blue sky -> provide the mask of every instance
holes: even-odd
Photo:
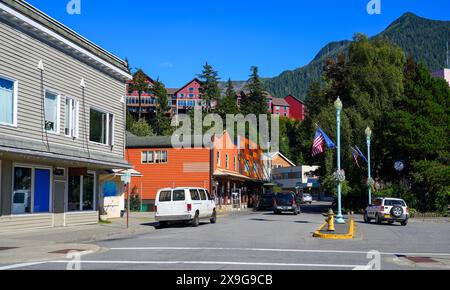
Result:
[[[367,0],[193,0],[189,1],[177,0],[81,0],[81,15],[69,15],[65,9],[69,0],[29,0],[28,2],[102,47],[122,58],[128,57],[133,68],[141,68],[154,78],[159,77],[169,87],[180,87],[201,71],[203,64],[207,61],[218,70],[222,79],[244,80],[248,78],[250,66],[259,65],[262,77],[270,77],[278,75],[285,70],[297,68],[308,63],[324,45],[331,41],[346,39],[351,39],[355,32],[362,32],[371,36],[382,31],[393,21],[406,12],[412,12],[424,17],[442,20],[450,20],[450,0],[381,0],[382,15],[369,15],[366,11]]]

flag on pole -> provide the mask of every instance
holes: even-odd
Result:
[[[360,157],[367,163],[368,163],[368,160],[367,159],[362,152],[358,147],[359,146],[355,146],[355,147],[358,152]]]
[[[322,129],[316,124],[317,128],[317,130],[315,134],[314,143],[313,141],[312,157],[313,157],[324,152],[324,143],[326,143],[327,147],[331,149],[335,149],[337,147],[334,143]]]
[[[318,128],[318,130],[322,135],[329,149],[335,149],[336,147],[335,143],[334,143],[322,129],[322,128],[319,127],[321,126],[317,126]]]
[[[323,144],[325,140],[324,136],[318,131],[316,131],[315,136],[315,138],[313,144],[312,153],[312,157],[316,157],[315,156],[324,152],[324,149]]]
[[[360,156],[358,151],[352,147],[351,146],[351,150],[356,163],[359,169],[360,168],[361,168],[358,161],[359,156]]]

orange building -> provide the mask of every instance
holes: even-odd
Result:
[[[221,205],[228,205],[235,201],[239,196],[242,202],[251,206],[254,195],[259,193],[263,185],[262,152],[260,148],[254,149],[248,147],[253,144],[246,138],[238,138],[232,141],[229,133],[225,132],[220,136],[216,136],[213,141],[214,146],[210,147],[200,146],[189,148],[173,148],[170,137],[145,137],[127,136],[126,160],[133,165],[134,169],[142,173],[142,177],[132,178],[131,187],[142,199],[144,204],[152,206],[158,190],[167,187],[205,187],[216,196],[217,202]]]

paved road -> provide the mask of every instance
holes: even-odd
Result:
[[[317,212],[322,210],[324,205],[305,206],[303,215],[275,215],[270,212],[262,212],[232,215],[222,218],[214,225],[206,223],[197,228],[179,226],[163,229],[150,233],[129,238],[104,241],[96,244],[106,251],[82,257],[82,269],[134,269],[223,270],[312,269],[341,269],[346,270],[365,266],[371,261],[376,261],[376,256],[367,259],[367,252],[374,250],[381,252],[381,269],[407,269],[450,268],[450,223],[445,221],[413,221],[406,227],[390,225],[362,224],[362,217],[357,217],[357,236],[355,240],[332,241],[313,238],[312,233],[323,223],[323,217]],[[67,261],[56,261],[17,268],[21,269],[66,269]],[[417,256],[433,258],[421,264],[414,263],[401,256]]]

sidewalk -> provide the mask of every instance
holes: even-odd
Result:
[[[100,223],[95,225],[91,225],[63,228],[56,228],[42,229],[30,231],[0,234],[0,265],[30,262],[36,262],[49,260],[66,258],[68,250],[76,250],[79,252],[87,251],[89,253],[101,251],[103,250],[96,245],[88,244],[101,240],[119,238],[125,238],[132,235],[148,233],[154,231],[154,213],[132,213],[130,216],[130,226],[128,230],[126,227],[126,215],[124,218],[112,220],[110,224]]]

